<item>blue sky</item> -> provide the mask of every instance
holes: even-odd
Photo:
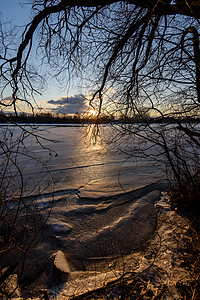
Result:
[[[3,19],[7,20],[11,20],[17,25],[24,25],[28,21],[32,18],[31,17],[30,11],[27,6],[23,5],[20,5],[18,0],[1,0],[0,3],[0,11],[1,11],[3,15]],[[21,3],[24,1],[20,1]]]
[[[65,89],[60,87],[58,82],[52,79],[48,84],[47,88],[43,91],[41,96],[39,95],[36,96],[35,99],[39,107],[59,113],[63,112],[72,114],[77,112],[81,112],[87,107],[84,102],[82,95],[82,91],[80,86],[75,89],[72,84],[72,89]],[[21,0],[0,0],[0,4],[1,18],[3,22],[7,21],[11,21],[13,25],[17,26],[18,24],[21,28],[31,20],[31,14],[30,5],[24,4],[25,1]],[[36,57],[37,63],[41,58]],[[12,94],[6,94],[5,97],[8,97]],[[65,99],[65,102],[60,100]],[[23,110],[23,107],[20,108]],[[33,46],[36,47],[36,45]]]

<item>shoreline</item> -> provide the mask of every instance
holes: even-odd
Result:
[[[24,299],[21,297],[29,297],[29,299],[38,299],[36,295],[40,289],[39,294],[46,293],[49,298],[53,297],[58,300],[71,299],[72,295],[76,299],[93,299],[92,297],[100,295],[100,299],[106,299],[107,294],[113,295],[117,293],[120,294],[120,283],[124,282],[128,280],[129,284],[137,279],[137,284],[142,281],[147,290],[151,290],[152,295],[156,296],[158,292],[162,290],[166,295],[166,299],[179,299],[179,291],[177,287],[177,282],[186,285],[192,280],[191,275],[185,268],[181,256],[180,251],[185,248],[185,242],[191,240],[190,227],[188,222],[175,211],[170,204],[170,200],[166,193],[162,192],[155,202],[154,196],[153,205],[157,212],[157,217],[156,226],[153,233],[145,242],[142,249],[132,249],[131,253],[124,254],[120,253],[116,256],[91,256],[85,259],[72,256],[67,253],[65,248],[54,247],[53,251],[48,250],[48,254],[41,264],[40,276],[34,279],[32,283],[28,285],[26,283],[26,289],[21,289],[17,286],[16,275],[10,275],[10,281],[16,289],[12,299]],[[44,252],[45,246],[41,244],[42,241],[46,243],[44,238],[34,245],[41,250],[40,255]],[[53,233],[48,226],[54,223],[47,219],[46,238]],[[62,223],[56,222],[57,227],[53,226],[53,230],[57,229],[57,233],[63,230]],[[27,271],[27,275],[31,276],[30,261]],[[68,233],[72,229],[68,226]],[[62,199],[59,204],[62,206]],[[162,289],[166,285],[167,289]],[[35,265],[33,261],[32,268]],[[89,243],[91,248],[91,241]]]

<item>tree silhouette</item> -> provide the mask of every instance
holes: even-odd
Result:
[[[35,74],[28,67],[28,61],[36,33],[40,29],[38,46],[44,54],[43,58],[51,64],[55,62],[60,63],[58,72],[86,67],[92,62],[94,67],[100,67],[101,83],[94,96],[98,95],[100,99],[106,84],[111,78],[116,79],[116,74],[129,72],[126,89],[127,93],[135,89],[139,92],[139,81],[144,77],[148,80],[152,76],[154,80],[167,79],[181,84],[184,79],[178,81],[172,77],[164,78],[168,75],[164,64],[168,64],[167,70],[178,72],[182,71],[182,65],[178,67],[168,60],[179,58],[185,70],[189,62],[196,65],[196,91],[199,96],[199,45],[198,30],[200,7],[198,1],[140,1],[136,0],[126,1],[71,1],[63,0],[61,1],[34,1],[32,7],[34,14],[33,20],[25,28],[20,45],[17,47],[15,55],[10,55],[9,45],[5,43],[5,32],[1,31],[1,40],[4,41],[1,58],[1,75],[6,84],[10,84],[13,90],[12,101],[8,104],[2,103],[2,105],[14,105],[15,109],[17,99],[27,101],[26,97],[28,92],[36,92],[33,86],[32,78]],[[186,35],[190,36],[189,41],[185,41]],[[191,55],[191,47],[195,49]]]
[[[127,139],[136,145],[135,149],[142,157],[148,156],[166,163],[177,201],[185,207],[192,207],[194,213],[199,204],[200,160],[199,154],[200,136],[199,124],[200,90],[200,47],[199,42],[200,4],[198,0],[75,0],[35,0],[30,3],[33,15],[32,21],[26,25],[18,43],[16,30],[7,24],[0,24],[0,109],[13,108],[17,115],[19,102],[25,103],[34,111],[32,100],[36,98],[46,80],[45,67],[48,65],[50,75],[67,84],[75,77],[82,77],[84,82],[93,92],[88,100],[91,106],[98,110],[97,121],[104,119],[109,115],[113,118],[118,117],[122,122],[116,125],[117,141]],[[16,223],[21,222],[20,215],[21,207],[25,208],[29,218],[29,211],[23,196],[23,177],[17,163],[17,154],[26,137],[33,134],[39,144],[43,144],[36,134],[22,128],[21,139],[16,143],[12,141],[12,131],[8,129],[6,134],[2,134],[0,139],[1,163],[0,215],[2,220],[1,233],[1,254],[11,249],[14,244],[17,249],[24,243],[24,252],[34,241],[44,224],[34,229],[30,235],[26,226],[20,234],[14,230]],[[20,196],[12,198],[7,194],[9,185],[14,189],[14,181],[8,181],[7,171],[14,177],[12,167],[20,176]],[[12,91],[12,97],[5,97],[7,89]],[[12,203],[17,201],[17,209],[10,209]],[[36,54],[36,59],[32,61],[32,53]],[[39,224],[30,218],[29,223]],[[5,273],[0,280],[5,281]],[[10,273],[16,266],[11,266]]]

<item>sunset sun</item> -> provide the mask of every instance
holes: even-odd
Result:
[[[88,115],[91,117],[93,117],[97,116],[97,111],[95,109],[91,108],[88,110]]]

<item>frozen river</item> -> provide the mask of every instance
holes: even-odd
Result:
[[[2,169],[8,170],[4,181],[9,182],[8,189],[17,194],[21,183],[26,195],[25,208],[16,220],[17,235],[22,230],[22,243],[29,244],[23,271],[24,277],[33,277],[40,273],[36,286],[37,290],[46,284],[55,291],[55,283],[58,288],[55,293],[59,296],[62,288],[64,277],[62,277],[61,282],[54,282],[54,271],[47,261],[51,262],[54,256],[54,267],[67,274],[71,273],[67,289],[70,296],[74,293],[73,288],[77,288],[77,280],[85,278],[93,278],[91,288],[95,287],[97,278],[101,284],[116,275],[115,271],[121,271],[122,265],[118,268],[113,259],[123,258],[124,265],[124,255],[130,255],[141,248],[154,234],[157,222],[157,213],[154,203],[160,199],[161,191],[167,189],[160,163],[148,156],[144,157],[130,155],[131,141],[121,143],[106,143],[115,137],[111,126],[100,126],[100,134],[96,144],[91,127],[83,128],[76,126],[40,126],[30,135],[30,128],[25,125],[25,133],[19,128],[11,127],[9,133],[12,139],[6,141],[10,148],[9,163],[1,157]],[[16,248],[10,257],[6,252],[2,261],[6,265],[11,265],[13,257],[18,261],[23,260],[23,253]],[[44,230],[42,235],[37,235],[30,242],[29,237],[25,238],[34,222],[34,232],[41,225]],[[6,129],[1,126],[2,140],[6,140],[4,134]],[[34,221],[26,217],[34,213]],[[18,140],[24,140],[18,148]],[[21,273],[20,264],[17,273]],[[12,174],[12,180],[8,180]]]
[[[33,130],[26,126],[24,127],[28,132],[22,133],[21,128],[10,127],[15,140],[24,138],[24,142],[18,150],[18,155],[12,154],[13,158],[23,175],[24,179],[24,190],[34,193],[67,189],[80,189],[82,193],[88,191],[92,197],[98,194],[109,194],[122,192],[155,182],[159,179],[163,179],[162,170],[159,164],[148,157],[142,158],[136,155],[135,156],[127,155],[127,151],[132,154],[126,145],[105,142],[110,141],[114,133],[111,126],[100,126],[100,135],[96,141],[92,133],[93,127],[88,127],[82,128],[78,126],[67,126],[63,127],[47,126],[38,126],[38,129],[33,131],[35,135],[28,135]],[[21,177],[19,171],[14,165],[13,172],[16,179]],[[17,145],[15,149],[17,153]],[[1,131],[4,130],[2,126]]]

